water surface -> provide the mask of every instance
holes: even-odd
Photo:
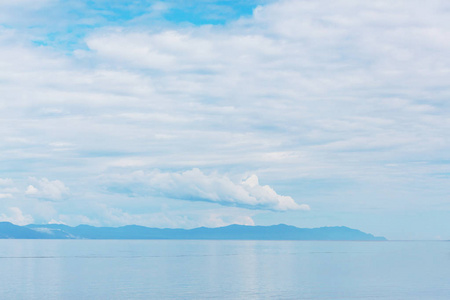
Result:
[[[173,240],[0,240],[0,299],[450,299],[450,242],[336,242],[286,241],[207,241]]]

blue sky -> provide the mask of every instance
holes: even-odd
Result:
[[[284,223],[302,227],[312,227],[344,225],[392,239],[450,239],[450,159],[449,58],[450,5],[438,0],[418,4],[408,1],[389,1],[363,2],[354,0],[272,1],[103,1],[20,0],[0,2],[0,219],[18,224],[41,223],[89,224],[100,226],[135,224],[156,227],[224,226],[232,223],[266,225]]]

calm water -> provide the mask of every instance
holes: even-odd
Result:
[[[0,240],[0,299],[422,299],[450,299],[450,242],[314,242],[292,241],[128,241],[58,240]]]

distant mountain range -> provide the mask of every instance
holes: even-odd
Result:
[[[0,222],[0,239],[187,239],[210,240],[327,240],[380,241],[387,240],[383,237],[376,237],[370,234],[346,227],[325,227],[309,229],[307,228],[299,228],[282,224],[270,226],[255,226],[233,225],[216,228],[207,228],[203,227],[192,229],[169,229],[151,228],[142,226],[132,225],[120,227],[96,227],[85,225],[81,225],[74,227],[58,224],[30,225],[20,226],[7,222]]]

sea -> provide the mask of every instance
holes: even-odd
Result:
[[[450,299],[450,242],[438,241],[394,241],[372,242],[308,241],[246,241],[200,240],[0,240],[0,299],[205,299],[428,299]]]

